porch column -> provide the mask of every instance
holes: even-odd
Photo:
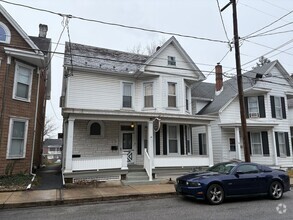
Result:
[[[235,133],[235,140],[236,154],[236,158],[240,160],[241,160],[241,154],[240,139],[240,134],[239,127],[235,127],[234,131]]]
[[[73,143],[73,139],[74,123],[74,119],[68,119],[67,132],[66,139],[67,137],[66,144],[66,150],[65,167],[65,172],[72,172],[72,161]]]
[[[154,143],[153,132],[153,122],[151,119],[148,123],[148,153],[150,157],[150,163],[152,168],[153,166],[153,156],[154,158],[153,148],[154,144],[152,143]]]
[[[273,127],[272,132],[272,136],[273,144],[272,142],[274,157],[274,164],[277,165],[278,165],[278,159],[276,145],[275,134],[275,130]]]
[[[209,124],[210,125],[206,125],[206,142],[208,147],[209,159],[209,166],[213,166],[214,165],[213,154],[212,138],[211,129],[211,125]]]

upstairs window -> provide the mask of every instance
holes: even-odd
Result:
[[[145,83],[144,86],[144,107],[146,108],[150,108],[154,107],[153,102],[153,83]]]
[[[176,107],[176,83],[168,83],[168,107]]]
[[[168,65],[175,66],[176,66],[176,61],[175,57],[171,56],[168,56]]]
[[[286,112],[285,99],[284,97],[270,96],[271,106],[272,118],[282,119],[286,119]]]
[[[9,44],[11,39],[11,34],[8,28],[4,23],[0,22],[0,43],[4,43]]]
[[[275,104],[275,108],[276,118],[282,118],[282,113],[281,98],[279,97],[274,97]]]
[[[252,114],[253,114],[253,113],[258,115],[259,114],[258,101],[257,97],[249,97],[248,99],[248,103],[249,113]]]
[[[123,83],[123,96],[122,107],[125,108],[132,108],[132,90],[133,84],[131,83]]]
[[[185,90],[185,107],[186,111],[189,111],[189,89],[186,85]]]
[[[30,100],[32,84],[33,68],[29,66],[23,64],[17,63],[16,66],[15,70],[14,89],[13,98],[16,99],[30,102]]]
[[[264,118],[266,117],[265,110],[264,96],[254,96],[250,97],[245,97],[244,100],[245,100],[246,114],[247,118]]]

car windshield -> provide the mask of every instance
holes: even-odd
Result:
[[[229,174],[230,172],[237,164],[233,163],[219,163],[221,164],[217,164],[209,168],[208,171],[221,173],[224,174]]]

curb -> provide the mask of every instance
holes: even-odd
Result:
[[[110,201],[108,202],[119,200],[125,200],[127,199],[132,200],[146,198],[150,199],[151,198],[158,198],[171,196],[176,195],[176,192],[168,192],[164,193],[143,194],[120,195],[118,196],[97,197],[93,198],[70,199],[64,200],[62,199],[51,201],[29,202],[25,203],[17,203],[5,204],[5,203],[0,206],[0,210],[3,209],[21,208],[36,207],[47,206],[68,205],[89,204],[100,202],[105,202]]]

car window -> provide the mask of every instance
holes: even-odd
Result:
[[[233,163],[220,163],[222,164],[217,164],[209,168],[208,171],[222,173],[226,174],[230,173],[230,172],[232,169],[233,168],[237,165]]]
[[[238,173],[248,174],[251,173],[258,173],[259,171],[258,167],[256,165],[248,164],[243,164],[245,165],[241,165],[237,170]]]

